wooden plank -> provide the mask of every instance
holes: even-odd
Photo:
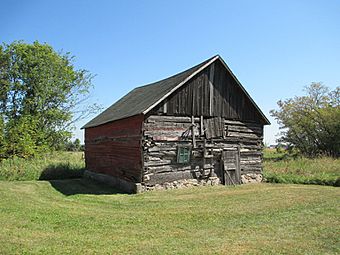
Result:
[[[146,167],[151,166],[158,166],[170,164],[173,161],[169,160],[159,160],[155,161],[149,161],[144,163],[145,168]]]
[[[200,101],[198,101],[200,109],[199,114],[202,115],[207,116],[207,111],[209,110],[208,106],[207,101],[209,97],[208,90],[209,89],[208,84],[207,70],[205,70],[202,74],[201,81],[200,94],[200,98],[197,99]]]
[[[209,138],[213,138],[216,137],[215,131],[214,120],[215,119],[210,118],[207,120],[209,131],[210,129],[211,137]]]
[[[189,92],[188,96],[190,99],[190,115],[195,115],[195,105],[194,98],[195,90],[192,85],[188,85],[189,90],[188,94]],[[197,79],[193,80],[196,81],[196,80]]]
[[[238,148],[235,150],[231,150],[223,151],[222,156],[224,172],[225,184],[227,185],[231,183],[234,184],[240,184],[241,182],[240,166],[239,157],[239,150]]]
[[[150,180],[146,181],[146,184],[154,185],[155,184],[162,184],[166,182],[170,182],[178,180],[187,179],[191,179],[196,178],[196,174],[192,171],[178,171],[180,172],[163,173],[155,174],[150,176]]]
[[[200,119],[200,135],[203,136],[204,136],[204,126],[203,117],[201,114]]]
[[[232,132],[228,131],[228,136],[231,137],[239,137],[251,139],[258,139],[262,140],[262,136],[259,136],[253,133],[246,133]]]
[[[181,171],[192,170],[192,166],[190,165],[165,165],[163,166],[157,166],[151,167],[151,166],[146,168],[146,171],[150,173],[157,173],[170,172]]]
[[[206,136],[207,139],[216,138],[220,137],[221,138],[225,136],[224,127],[224,123],[222,118],[218,117],[213,117],[215,118],[204,119],[204,124]]]
[[[225,128],[226,127],[224,123],[224,119],[225,118],[221,117],[221,122],[220,120],[221,127],[220,127],[222,132],[222,136],[224,140],[225,139],[227,135]]]
[[[210,126],[210,122],[209,119],[204,119],[204,123],[205,137],[208,139],[212,138],[212,131]]]
[[[166,113],[167,113],[167,108],[168,104],[166,100],[163,106],[163,112]]]
[[[191,130],[192,140],[193,148],[196,148],[196,144],[195,133],[195,129],[194,116],[192,116],[191,119]]]
[[[264,127],[260,124],[255,123],[251,122],[241,121],[226,119],[225,120],[225,124],[229,125],[244,126],[245,126],[249,128],[260,128],[260,129]]]
[[[235,175],[236,173],[236,183],[241,184],[241,176],[240,161],[240,148],[238,147],[236,154],[236,170]]]
[[[228,168],[228,165],[224,164],[224,173],[225,185],[234,185],[235,187],[235,180],[234,182],[235,176],[235,170],[231,169]]]
[[[224,138],[225,136],[225,132],[224,119],[220,117],[218,117],[216,118],[218,130],[218,136]]]
[[[146,120],[147,124],[149,122],[156,122],[160,121],[165,122],[186,122],[191,123],[191,117],[175,116],[164,116],[150,115]],[[196,117],[195,120],[195,122],[199,122],[199,117]]]
[[[214,92],[214,84],[213,86],[214,80],[214,64],[213,62],[210,66],[209,81],[209,112],[210,116],[213,116],[213,108]]]
[[[263,133],[263,129],[261,128],[249,128],[245,126],[240,126],[228,125],[228,129],[229,131],[233,131],[243,133],[254,133],[261,136]]]

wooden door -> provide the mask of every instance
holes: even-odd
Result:
[[[224,185],[232,185],[241,184],[240,162],[240,157],[239,148],[236,148],[232,150],[224,150],[222,153],[221,167]]]

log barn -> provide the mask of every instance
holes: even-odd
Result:
[[[163,80],[136,88],[123,97],[85,125],[85,158],[87,170],[85,176],[113,185],[126,192],[133,193],[155,189],[165,189],[201,185],[233,185],[252,182],[260,182],[262,178],[262,154],[263,126],[271,124],[221,57],[217,55],[189,69]]]

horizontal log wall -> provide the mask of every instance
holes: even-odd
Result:
[[[117,177],[132,182],[141,182],[142,157],[141,153],[142,125],[144,119],[142,115],[139,115],[91,128],[85,128],[85,153],[86,167],[91,171]]]
[[[220,177],[220,162],[221,152],[226,149],[240,148],[240,165],[242,173],[261,173],[263,127],[262,125],[253,123],[245,123],[240,121],[226,120],[224,122],[226,138],[215,138],[207,140],[207,147],[209,146],[212,152],[213,156],[212,160],[206,159],[205,163],[203,158],[204,136],[201,127],[201,121],[200,117],[195,117],[194,122],[195,126],[194,130],[196,143],[196,148],[192,148],[192,156],[190,164],[177,164],[177,148],[178,144],[192,144],[192,138],[191,136],[184,140],[180,137],[183,133],[189,130],[192,124],[192,120],[190,117],[160,116],[152,115],[145,120],[143,128],[144,137],[143,142],[144,165],[143,176],[143,182],[148,185],[153,185],[157,183],[168,182],[181,179],[201,178],[203,173],[209,172],[208,169],[213,168],[212,176],[216,176]]]

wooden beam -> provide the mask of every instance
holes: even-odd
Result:
[[[194,131],[195,127],[195,121],[194,116],[191,116],[191,130],[192,138],[193,148],[196,148],[196,144],[195,133],[195,129]]]
[[[167,113],[167,104],[169,103],[165,102],[163,106],[163,112],[166,113]]]
[[[211,117],[213,114],[213,105],[214,93],[213,95],[214,88],[213,84],[214,78],[214,63],[212,63],[210,67],[209,80],[209,113]]]

